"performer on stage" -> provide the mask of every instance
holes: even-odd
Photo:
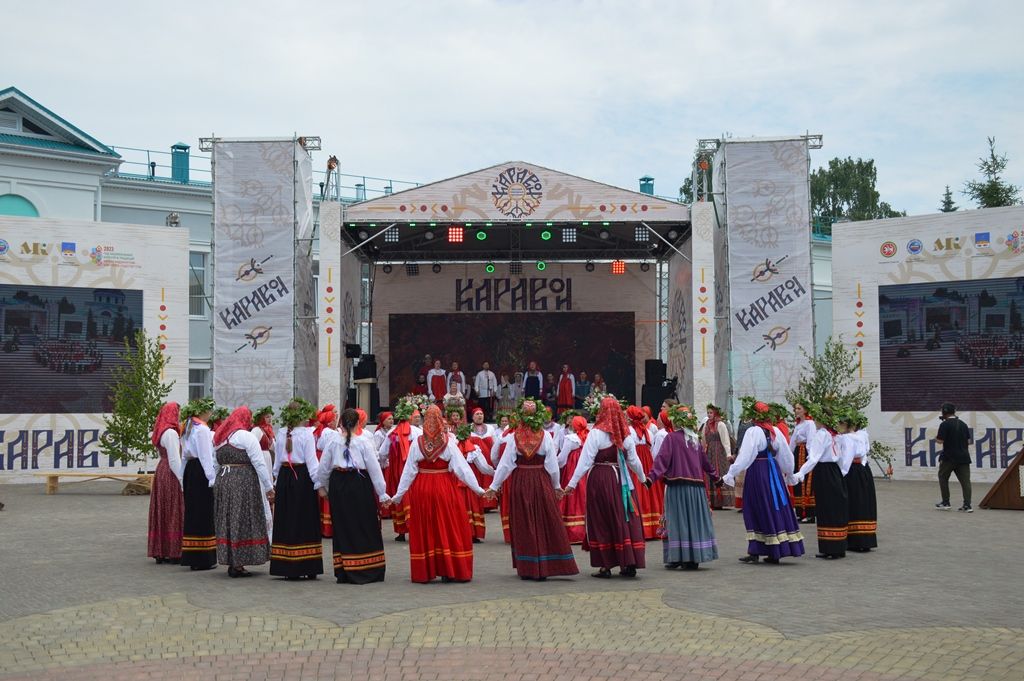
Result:
[[[154,558],[157,563],[179,563],[182,555],[182,545],[184,504],[181,480],[181,455],[179,405],[173,401],[162,405],[153,427],[151,442],[157,450],[159,458],[152,484],[149,509],[148,557]]]
[[[642,484],[647,484],[647,479],[636,453],[635,442],[629,432],[629,426],[618,402],[613,396],[602,398],[595,427],[587,437],[576,469],[564,493],[572,495],[583,476],[590,472],[586,490],[586,537],[582,548],[590,552],[590,566],[600,568],[594,577],[609,578],[613,567],[620,566],[620,576],[635,577],[637,568],[645,568],[645,544],[631,478],[625,469],[627,465],[636,474]]]
[[[705,453],[717,471],[723,471],[727,470],[732,460],[732,445],[727,426],[723,418],[724,414],[723,409],[709,402],[706,407],[707,419],[700,431],[701,440]],[[713,509],[720,510],[734,505],[735,501],[732,489],[719,486],[711,488],[711,504]]]
[[[528,363],[528,368],[523,376],[521,385],[522,391],[520,397],[524,397],[539,400],[543,397],[544,380],[543,375],[539,370],[536,361],[532,361]]]
[[[796,420],[790,441],[790,446],[794,453],[796,461],[795,465],[798,470],[803,467],[807,460],[807,447],[809,440],[813,438],[817,431],[817,427],[809,412],[809,404],[806,400],[802,399],[793,402],[793,410]],[[797,516],[801,523],[813,523],[815,519],[815,506],[813,488],[813,471],[809,471],[806,480],[793,486],[794,505]]]
[[[516,405],[516,394],[519,387],[510,380],[508,372],[502,371],[500,379],[497,388],[497,408],[498,412],[514,409]]]
[[[815,556],[824,559],[836,559],[845,557],[848,541],[849,499],[845,477],[850,469],[853,457],[853,447],[841,448],[836,441],[836,422],[842,415],[836,415],[834,409],[825,406],[816,414],[820,427],[807,444],[807,460],[796,474],[797,481],[802,483],[813,470],[813,483],[819,552]]]
[[[317,445],[317,453],[318,461],[322,456],[322,448],[319,443],[321,436],[326,429],[336,427],[338,420],[338,415],[335,405],[327,404],[317,412],[310,425],[314,427],[313,434],[314,441]],[[329,538],[333,536],[332,518],[330,512],[330,506],[328,500],[320,497],[319,501],[321,518],[321,533],[323,538]]]
[[[294,400],[281,410],[280,418],[282,425],[274,439],[276,452],[274,467],[274,476],[276,480],[274,530],[271,540],[270,563],[270,574],[296,580],[302,577],[314,579],[323,572],[320,506],[316,491],[322,486],[316,477],[318,466],[317,445],[313,437],[313,429],[306,425],[313,414],[312,406]],[[329,427],[324,434],[337,432]]]
[[[797,557],[804,553],[803,540],[784,482],[792,479],[793,463],[792,453],[782,433],[770,422],[768,405],[747,396],[740,400],[744,408],[740,419],[752,424],[744,434],[736,459],[723,478],[725,484],[735,486],[735,477],[745,470],[745,502],[742,509],[748,544],[747,555],[739,560],[745,563],[757,563],[762,555],[768,563],[778,564],[782,557]]]
[[[860,412],[852,412],[839,423],[848,433],[840,437],[850,440],[853,450],[853,460],[846,478],[849,505],[848,544],[849,549],[858,552],[868,552],[877,546],[877,505],[875,488],[869,460],[870,440],[867,431],[863,429],[867,424],[867,418]]]
[[[573,417],[564,439],[563,445],[559,453],[558,462],[561,472],[560,481],[563,487],[567,487],[574,474],[579,462],[583,446],[587,438],[589,429],[587,421],[583,416],[578,415]],[[570,544],[581,544],[585,538],[586,486],[587,477],[583,477],[579,481],[575,493],[563,496],[559,503],[562,518]]]
[[[583,409],[583,403],[590,393],[592,385],[585,371],[580,371],[579,378],[575,381],[574,398],[574,408],[578,410]]]
[[[459,384],[455,379],[449,382],[449,390],[444,396],[442,406],[443,411],[447,415],[450,410],[458,410],[464,414],[466,407],[466,400],[464,394],[460,390]]]
[[[267,495],[272,502],[275,494],[270,472],[266,467],[257,439],[250,431],[252,427],[251,411],[246,407],[237,407],[215,432],[213,441],[218,467],[218,475],[214,488],[215,523],[218,545],[218,563],[228,566],[229,577],[244,577],[252,575],[243,566],[264,564],[269,558],[269,541],[262,498]]]
[[[490,369],[489,362],[483,361],[481,370],[476,374],[473,386],[473,390],[477,400],[484,413],[484,420],[489,420],[494,412],[498,389],[498,383],[494,373]]]
[[[482,408],[478,407],[473,410],[471,415],[472,421],[470,425],[472,443],[484,453],[486,458],[489,458],[494,442],[494,431],[491,426],[485,423],[485,413]],[[481,487],[485,489],[490,486],[492,476],[481,472],[475,467],[474,472]],[[484,512],[495,510],[498,506],[496,499],[481,499],[481,505]]]
[[[439,408],[432,404],[424,418],[423,433],[411,445],[398,489],[392,500],[399,505],[408,492],[409,519],[408,524],[412,582],[426,583],[441,575],[443,582],[466,582],[471,580],[473,572],[472,532],[464,506],[456,488],[456,479],[460,480],[478,495],[483,493],[465,460],[459,453],[455,437],[448,433]]]
[[[568,364],[562,364],[561,373],[558,379],[556,400],[557,412],[554,416],[558,416],[563,412],[575,408],[575,396],[576,384],[575,377],[572,373]]]
[[[395,425],[386,435],[377,452],[384,473],[387,493],[392,499],[397,491],[412,442],[422,434],[421,430],[410,422],[417,413],[411,401],[400,400],[395,411]],[[408,530],[406,523],[406,508],[398,500],[381,508],[382,514],[391,518],[396,541],[405,541]]]
[[[513,565],[521,579],[543,581],[549,576],[575,575],[579,573],[558,508],[558,501],[562,498],[556,450],[552,440],[540,429],[547,416],[538,413],[537,402],[527,400],[521,406],[517,426],[513,434],[506,438],[506,446],[487,496],[493,499],[506,479],[515,478],[515,482],[508,492],[512,558]]]
[[[446,372],[442,369],[440,360],[435,360],[433,368],[426,374],[426,381],[429,394],[432,396],[436,403],[440,404],[448,388],[449,383]]]
[[[208,397],[190,401],[182,411],[186,423],[182,441],[183,459],[185,463],[183,479],[184,515],[181,564],[194,571],[213,569],[217,564],[217,545],[214,523],[213,488],[216,478],[214,466],[213,435],[206,423],[214,406],[213,400]]]
[[[634,475],[633,482],[645,540],[659,539],[658,532],[664,512],[664,485],[660,483],[643,486]],[[649,477],[653,464],[653,459],[649,434],[644,423],[644,415],[641,408],[631,404],[625,412],[630,423],[630,432],[636,444],[636,451],[645,475]]]
[[[259,440],[265,463],[268,470],[274,470],[276,475],[272,453],[274,449],[273,410],[272,406],[265,406],[253,413],[253,427],[250,432]],[[273,544],[273,520],[274,506],[264,496],[264,506],[268,527],[268,535]]]
[[[705,474],[716,485],[722,484],[718,472],[702,449],[696,432],[697,426],[696,414],[687,405],[677,405],[670,408],[669,414],[677,430],[666,437],[651,474],[652,480],[664,480],[666,486],[663,549],[663,560],[667,568],[698,569],[699,564],[717,559],[718,555],[714,529],[705,493]]]
[[[607,385],[601,373],[595,372],[592,387],[592,392],[603,393],[608,393]]]
[[[334,520],[333,555],[334,574],[338,583],[365,584],[384,580],[386,563],[377,504],[390,504],[383,475],[377,457],[368,440],[355,435],[359,420],[357,410],[347,409],[341,413],[341,433],[333,429],[323,435],[324,453],[317,472],[320,498],[328,498]]]
[[[451,365],[451,369],[447,376],[448,385],[455,381],[459,387],[459,391],[464,397],[468,397],[469,393],[469,385],[468,385],[465,373],[460,368],[459,362],[453,361]]]

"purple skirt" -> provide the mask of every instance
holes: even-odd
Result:
[[[743,517],[747,532],[748,554],[766,556],[773,559],[791,556],[801,556],[804,552],[803,539],[788,492],[781,478],[777,463],[765,453],[759,453],[753,464],[746,471],[743,492]]]

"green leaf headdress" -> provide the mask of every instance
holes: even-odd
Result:
[[[668,407],[667,411],[669,418],[676,429],[684,429],[696,432],[698,425],[698,421],[697,416],[692,407],[684,404],[678,404]]]

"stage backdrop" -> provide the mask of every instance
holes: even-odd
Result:
[[[834,330],[859,356],[858,380],[880,384],[868,411],[870,435],[896,448],[896,477],[933,479],[941,447],[934,441],[941,404],[951,400],[973,432],[974,479],[994,481],[1024,443],[1024,322],[1024,207],[968,211],[837,225],[833,235]]]
[[[169,399],[186,400],[188,385],[187,230],[80,221],[0,217],[0,476],[4,481],[40,482],[31,474],[56,469],[112,470],[116,466],[98,451],[104,429],[102,415],[111,408],[109,383],[125,338],[141,327],[159,340],[168,360],[164,378],[175,383]]]
[[[308,152],[294,139],[265,141],[215,141],[213,153],[214,195],[214,267],[213,396],[218,403],[231,408],[238,405],[283,405],[295,394],[317,403],[317,344],[310,240],[312,229],[311,160]]]
[[[348,249],[340,238],[341,220],[341,203],[326,202],[320,205],[319,222],[320,269],[318,311],[319,345],[319,404],[334,404],[340,407],[345,403],[349,382],[352,360],[345,357],[345,343],[358,343],[360,318],[361,271],[362,264],[355,254],[341,255]]]
[[[392,391],[405,395],[425,353],[440,359],[447,370],[452,360],[459,362],[470,382],[485,358],[496,373],[502,368],[522,371],[530,359],[538,360],[542,372],[558,374],[562,363],[570,363],[573,372],[603,373],[611,389],[626,393],[624,398],[638,397],[644,376],[644,360],[656,357],[656,298],[654,269],[644,274],[636,264],[628,264],[626,275],[611,275],[609,263],[598,264],[595,272],[587,272],[583,264],[551,264],[541,273],[525,263],[523,275],[509,276],[506,263],[499,263],[497,273],[487,274],[482,264],[444,264],[442,272],[434,275],[429,266],[420,265],[420,276],[408,277],[403,267],[395,267],[391,275],[376,269],[373,293],[373,349],[376,356],[382,405],[392,402]]]

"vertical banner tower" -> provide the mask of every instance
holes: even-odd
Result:
[[[295,394],[317,403],[317,342],[312,264],[312,168],[310,154],[303,138],[263,140],[202,140],[212,152],[213,188],[214,319],[213,324],[213,399],[226,407],[283,405]]]

